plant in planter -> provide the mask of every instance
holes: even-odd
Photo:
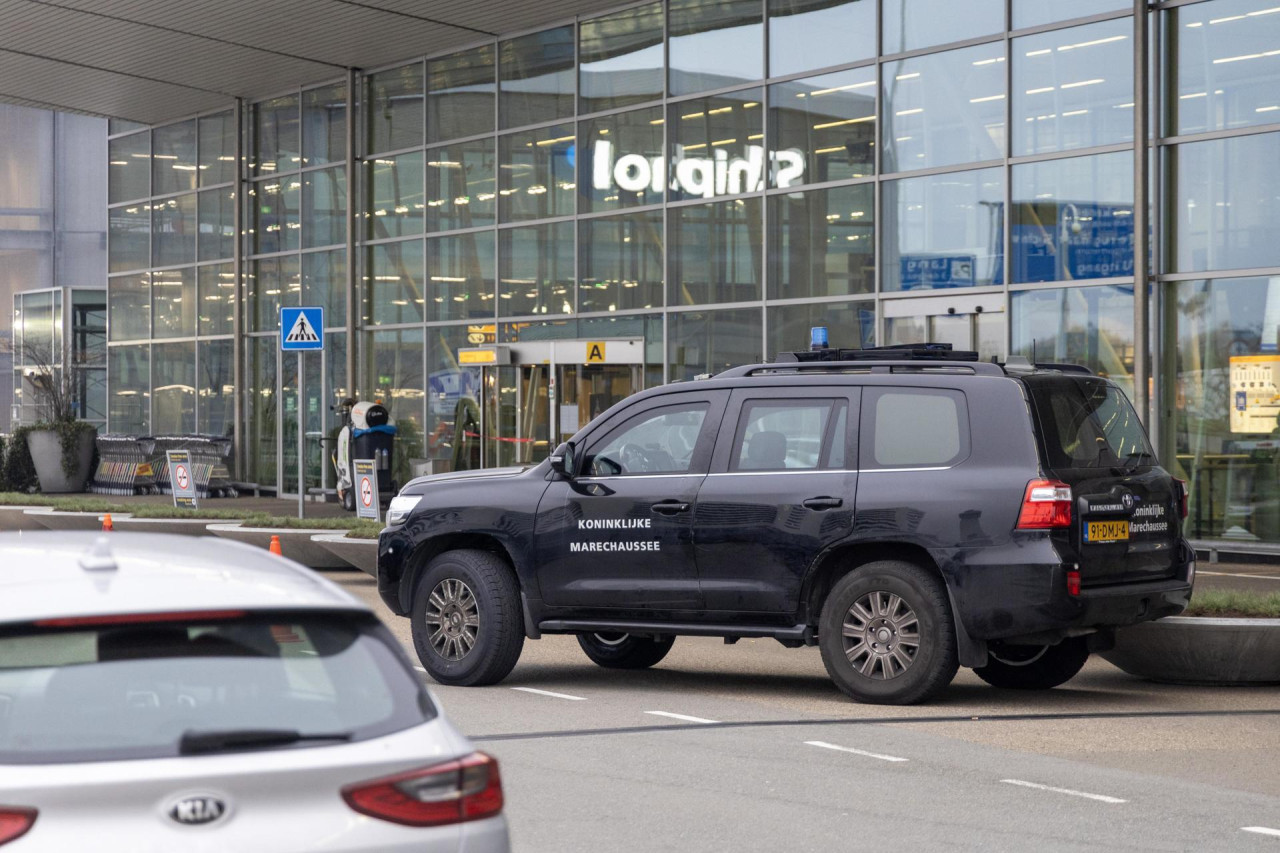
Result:
[[[76,413],[79,407],[78,384],[75,380],[75,371],[58,365],[51,351],[34,343],[14,344],[14,361],[25,366],[23,371],[24,387],[31,392],[39,422],[14,431],[6,461],[20,451],[19,444],[24,444],[42,492],[79,492],[84,490],[91,472],[96,432],[94,425],[77,420]],[[18,467],[25,467],[20,456],[15,462]],[[24,484],[11,482],[16,489]],[[26,441],[18,440],[20,432]]]

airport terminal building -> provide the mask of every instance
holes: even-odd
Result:
[[[1136,32],[1150,47],[1135,54],[1135,3],[1122,0],[662,0],[621,6],[603,0],[491,3],[321,0],[157,8],[119,0],[78,0],[59,7],[57,32],[90,45],[65,61],[64,82],[100,69],[102,81],[6,94],[8,100],[114,115],[109,139],[107,419],[110,432],[235,434],[239,479],[288,495],[332,485],[325,459],[336,405],[348,396],[383,399],[401,427],[396,454],[401,474],[535,461],[605,408],[633,391],[806,347],[810,326],[824,324],[841,347],[937,339],[993,357],[1082,362],[1150,401],[1150,423],[1168,467],[1192,483],[1192,537],[1280,544],[1280,169],[1280,7],[1270,0],[1155,2]],[[301,355],[281,353],[280,307],[323,306],[325,350]],[[1147,330],[1134,320],[1136,279],[1149,289]],[[1149,115],[1149,142],[1135,145],[1136,110]],[[1150,233],[1150,258],[1135,253],[1135,229]],[[1133,203],[1146,174],[1149,219]],[[127,56],[147,36],[146,60]]]

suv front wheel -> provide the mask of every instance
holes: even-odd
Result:
[[[624,669],[642,669],[654,666],[664,658],[673,646],[675,636],[667,636],[656,638],[641,637],[625,633],[599,632],[579,634],[577,638],[582,649],[591,660],[602,667]]]
[[[931,698],[950,684],[958,669],[955,632],[946,590],[940,579],[920,566],[902,561],[878,561],[862,566],[838,580],[825,600],[820,618],[818,643],[827,672],[842,692],[861,702],[884,704],[912,704]]]
[[[1082,669],[1090,654],[1086,637],[1068,638],[1055,645],[1037,646],[991,644],[988,664],[974,669],[975,673],[993,687],[1029,690],[1044,690],[1056,687],[1070,680]]]

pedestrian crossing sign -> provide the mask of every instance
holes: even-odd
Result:
[[[281,329],[281,350],[286,351],[317,351],[323,349],[323,307],[282,307],[280,311]]]

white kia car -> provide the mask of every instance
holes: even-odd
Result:
[[[282,557],[225,540],[144,534],[59,534],[0,534],[0,851],[273,851],[507,851],[509,847],[497,761],[473,748],[436,708],[399,645],[368,608],[322,577]]]

